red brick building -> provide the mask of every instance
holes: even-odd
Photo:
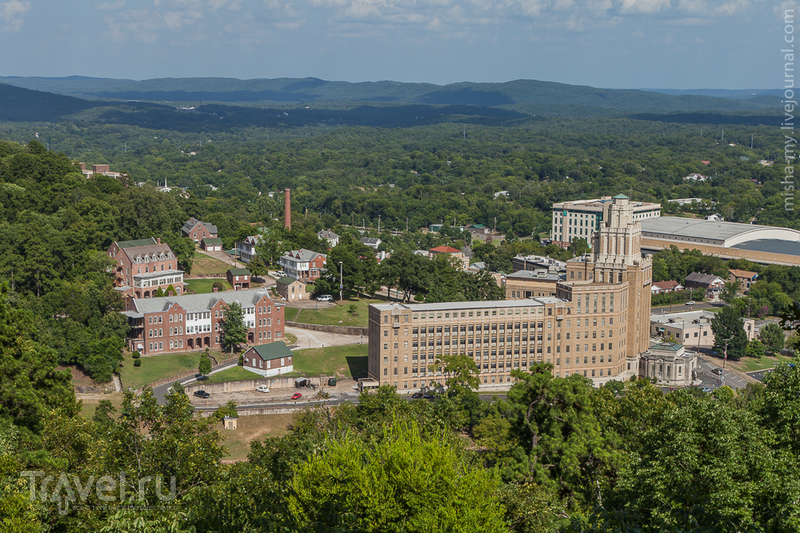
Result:
[[[262,344],[284,339],[284,304],[274,302],[264,288],[214,293],[143,299],[131,299],[127,310],[123,314],[127,316],[129,325],[128,346],[130,350],[138,350],[144,355],[197,350],[206,348],[221,349],[222,325],[228,305],[234,302],[241,304],[244,315],[244,321],[248,328],[247,344]]]
[[[184,292],[183,271],[178,269],[177,259],[169,246],[161,243],[161,239],[150,238],[127,241],[115,241],[108,250],[108,254],[116,263],[114,284],[116,289],[135,298],[148,298],[154,295],[160,287],[166,293],[171,286],[176,296]]]
[[[210,223],[201,221],[192,217],[183,225],[182,230],[181,230],[184,236],[188,237],[198,244],[201,241],[205,238],[218,238],[218,231],[216,226]]]

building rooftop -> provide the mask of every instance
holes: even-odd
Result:
[[[271,343],[253,346],[251,349],[257,352],[260,357],[264,360],[272,360],[284,357],[290,357],[294,355],[293,353],[283,341],[277,341]]]
[[[729,269],[729,273],[736,277],[741,278],[747,278],[751,279],[757,276],[756,272],[742,270],[736,269]]]
[[[251,273],[248,269],[244,268],[231,268],[227,271],[229,272],[233,275],[250,275]]]
[[[458,253],[462,251],[460,250],[450,246],[444,245],[433,248],[429,250],[430,252],[439,253]]]
[[[675,351],[676,352],[683,348],[683,345],[676,343],[666,342],[662,342],[657,344],[650,347],[651,351],[652,350]]]
[[[122,249],[126,248],[137,247],[150,246],[154,246],[158,244],[155,238],[151,238],[123,241],[117,241],[117,245]]]
[[[276,283],[284,285],[289,285],[297,281],[299,281],[298,280],[290,276],[286,276],[279,278],[276,282]]]
[[[785,228],[730,222],[720,222],[678,217],[663,216],[656,218],[640,220],[643,237],[664,238],[676,238],[680,240],[696,240],[715,241],[710,244],[716,244],[728,247],[747,242],[763,239],[790,241],[796,242],[800,241],[800,231]]]
[[[651,314],[650,321],[654,323],[665,324],[673,324],[692,323],[697,320],[703,322],[704,324],[711,320],[716,314],[706,311],[700,310],[698,311],[690,311],[677,313],[661,314]]]
[[[220,238],[209,238],[207,237],[202,239],[204,244],[209,245],[222,245],[223,243],[222,239]]]
[[[136,280],[142,279],[143,280],[157,278],[164,276],[183,274],[185,272],[181,270],[169,270],[165,271],[160,271],[149,273],[141,274],[137,274],[132,277]]]
[[[563,272],[550,272],[545,269],[540,269],[538,270],[519,270],[507,275],[507,279],[530,279],[553,280],[557,281],[560,280],[566,280],[566,274]]]
[[[474,301],[446,302],[435,303],[405,304],[396,302],[385,304],[370,304],[370,306],[380,311],[401,310],[406,310],[426,312],[431,311],[465,311],[477,309],[492,309],[519,308],[540,307],[546,304],[563,303],[563,300],[551,297],[539,297],[530,299],[514,300]]]
[[[269,297],[269,293],[265,288],[202,294],[194,294],[154,298],[133,299],[132,304],[136,313],[150,313],[163,312],[169,309],[173,304],[177,304],[187,311],[192,312],[207,310],[220,300],[228,304],[235,302],[239,303],[243,308],[252,306],[265,295]],[[274,302],[276,306],[285,304]]]

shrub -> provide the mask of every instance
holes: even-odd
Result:
[[[135,359],[133,363],[134,367],[140,367],[141,365],[142,360],[140,359]]]
[[[139,351],[135,351],[131,354],[133,359],[138,359],[142,356],[141,355]]]
[[[218,289],[216,290],[218,291],[222,291],[225,289],[224,284],[220,281],[216,281],[212,284],[212,288]]]

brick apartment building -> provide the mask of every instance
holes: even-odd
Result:
[[[322,270],[326,265],[327,255],[304,249],[288,251],[279,260],[279,264],[285,272],[287,276],[304,281],[314,281],[320,277]]]
[[[205,238],[218,238],[218,231],[216,226],[210,223],[201,221],[192,217],[183,225],[182,230],[183,235],[191,239],[196,243],[200,243]]]
[[[213,349],[221,349],[222,324],[227,306],[237,301],[243,309],[245,323],[248,328],[247,344],[263,344],[284,339],[284,304],[274,302],[264,288],[214,293],[143,299],[133,299],[129,302],[128,310],[123,313],[128,319],[130,330],[127,341],[130,350],[137,350],[146,355],[203,349],[207,347]]]
[[[432,304],[375,304],[369,306],[369,341],[368,374],[372,378],[400,389],[415,389],[440,385],[445,377],[431,372],[430,366],[439,356],[465,354],[473,359],[478,367],[481,387],[510,383],[512,369],[526,370],[535,362],[551,362],[555,376],[565,377],[577,373],[601,384],[611,379],[622,379],[649,370],[639,364],[640,356],[649,348],[650,289],[652,273],[652,256],[642,257],[640,250],[641,229],[628,198],[621,195],[606,204],[601,227],[594,233],[593,253],[567,262],[565,280],[551,279],[555,295],[514,300],[436,303]]]
[[[183,271],[178,269],[176,257],[169,246],[161,243],[161,239],[150,238],[135,240],[113,242],[107,253],[116,263],[114,284],[116,289],[126,295],[137,298],[148,298],[154,295],[160,287],[165,293],[172,286],[176,295],[180,295],[184,292]]]

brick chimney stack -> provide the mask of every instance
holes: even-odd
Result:
[[[285,220],[284,224],[286,229],[291,230],[291,206],[290,189],[286,188],[285,191],[285,212],[284,216]]]
[[[160,246],[161,242],[161,238],[159,237],[155,240],[157,240],[157,244],[159,244]]]

